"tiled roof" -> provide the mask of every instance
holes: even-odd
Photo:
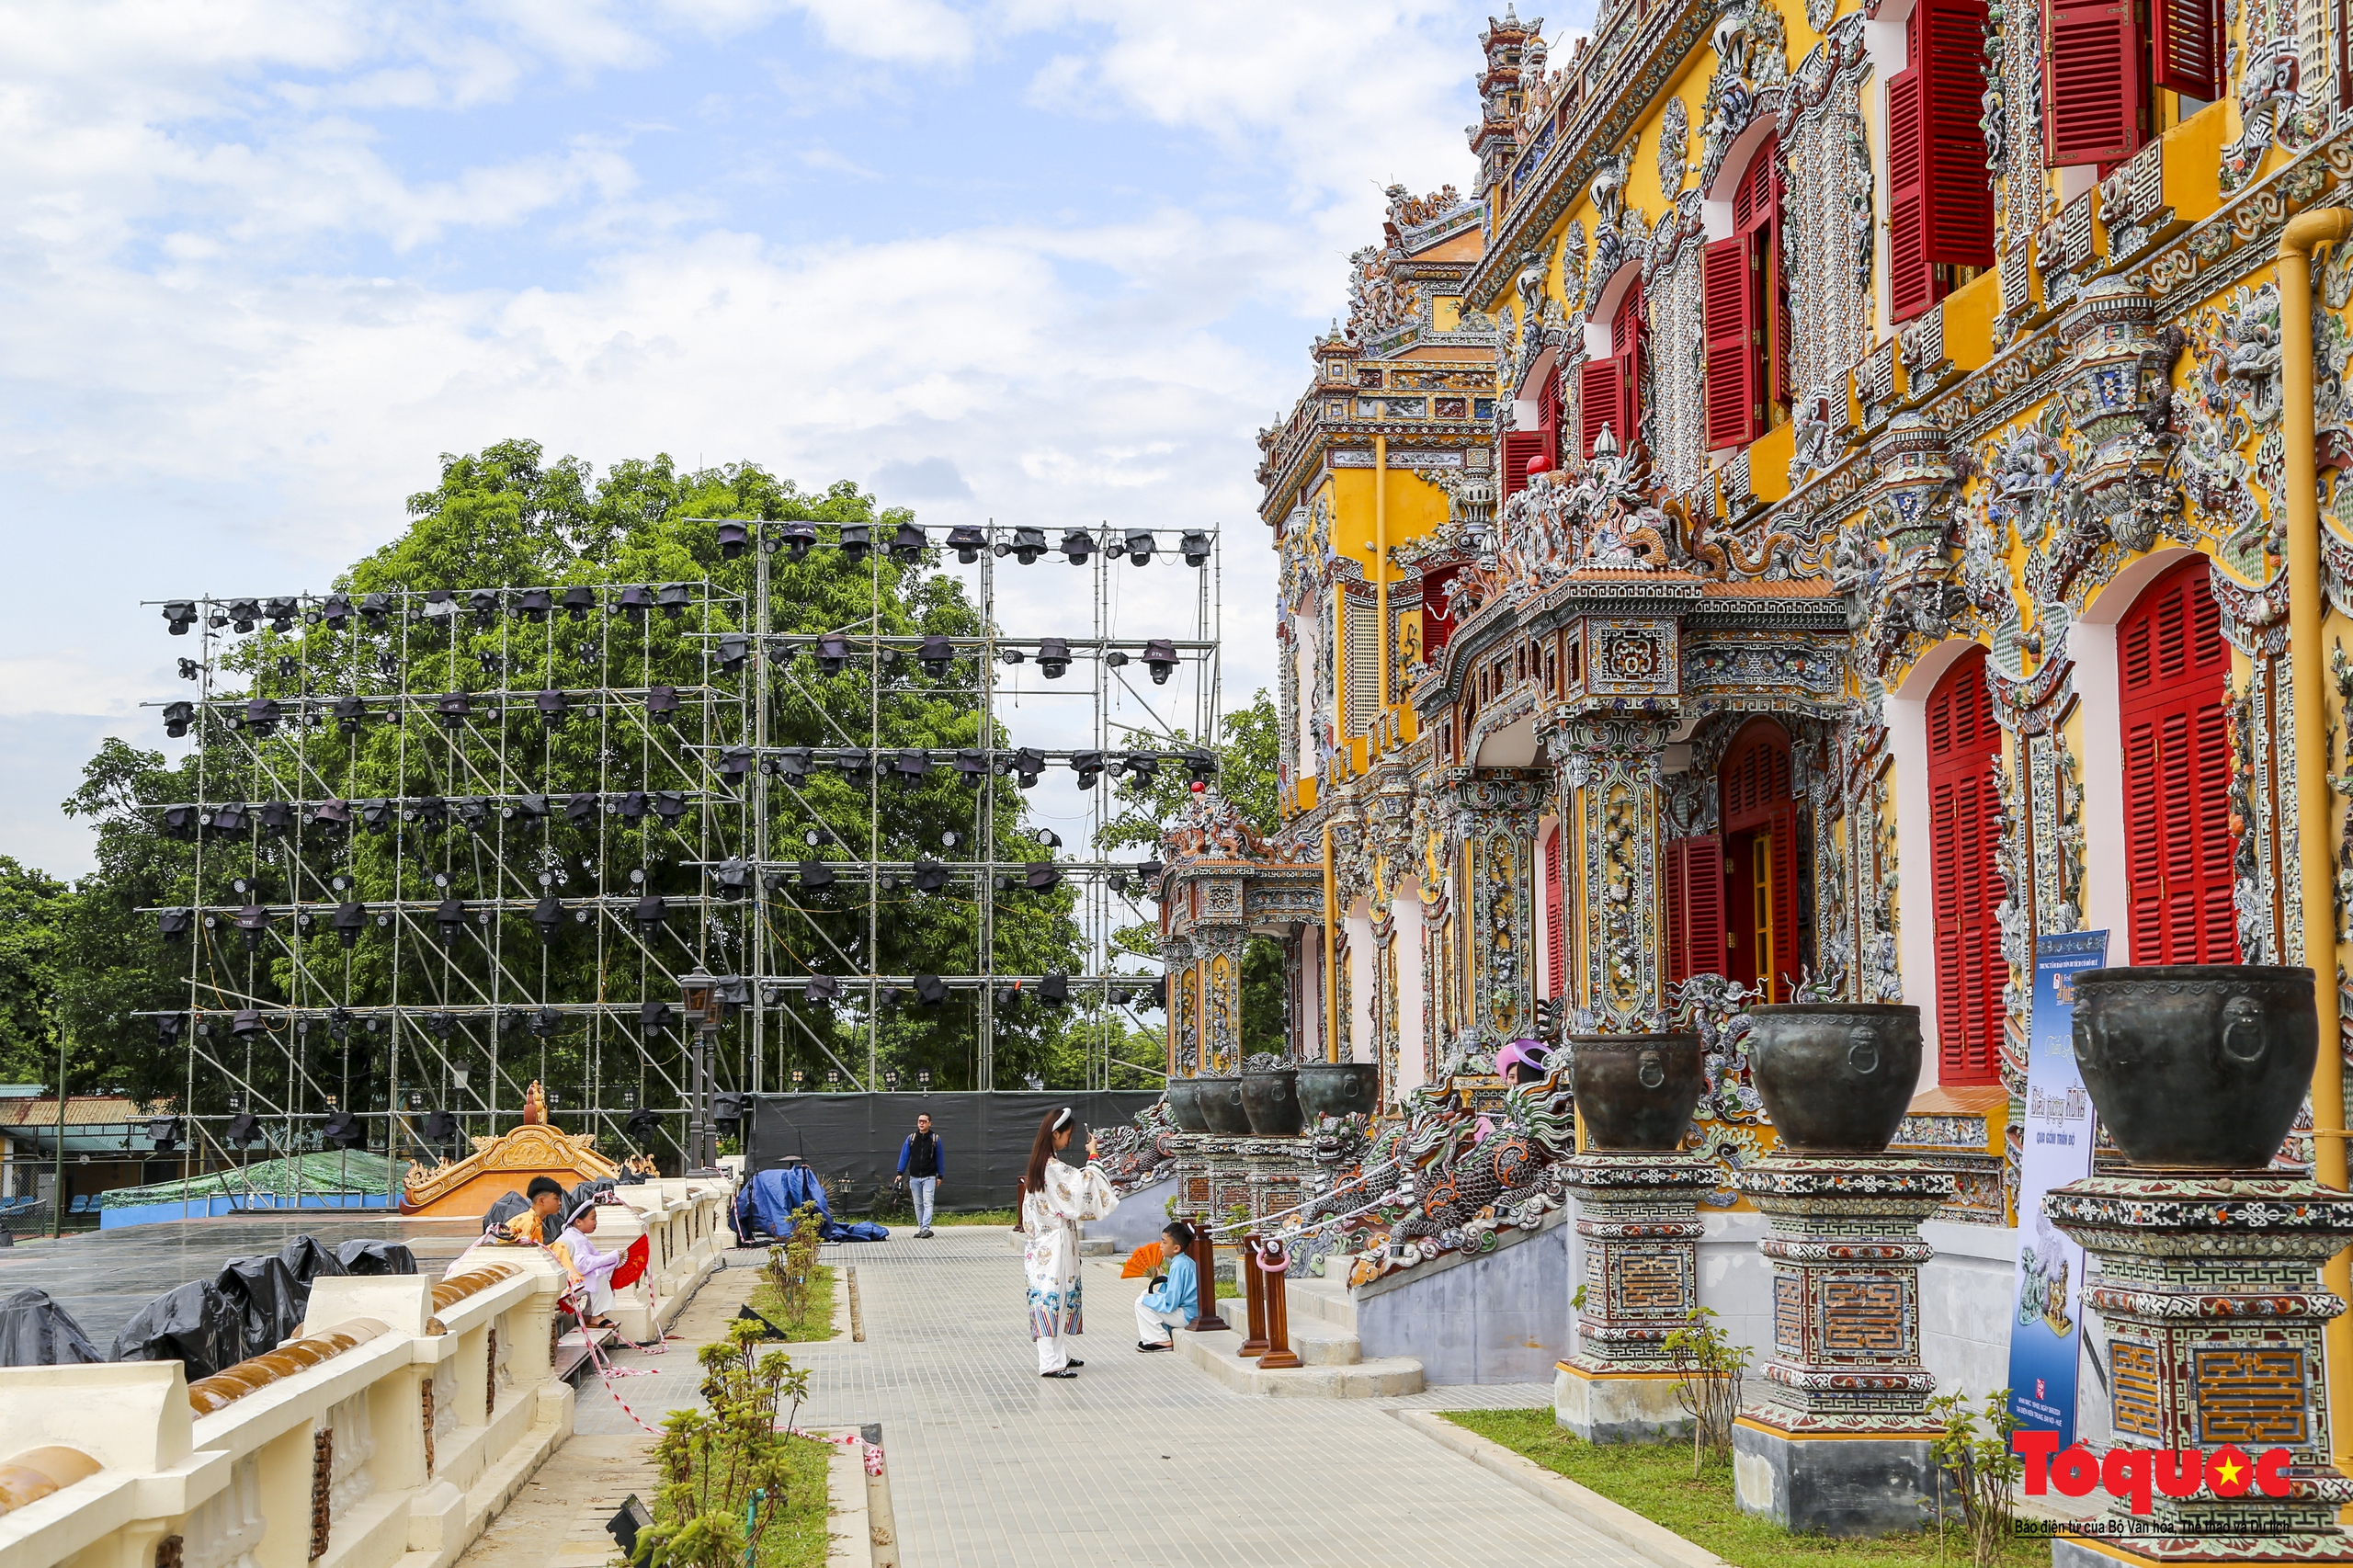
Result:
[[[66,1126],[120,1125],[166,1112],[172,1102],[167,1098],[144,1103],[122,1096],[68,1096],[64,1119]],[[0,1101],[0,1128],[54,1128],[59,1121],[57,1099],[52,1096],[42,1098],[10,1098]]]
[[[1836,589],[1825,579],[1753,580],[1707,583],[1702,588],[1703,597],[1790,597],[1826,598],[1836,597]]]

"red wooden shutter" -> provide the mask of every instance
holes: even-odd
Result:
[[[1667,976],[1670,988],[1701,973],[1722,973],[1725,965],[1723,850],[1719,837],[1709,835],[1669,841],[1665,846],[1666,895]]]
[[[2229,659],[2204,558],[2196,556],[2175,568],[2144,591],[2118,628],[2119,663],[2124,772],[2125,842],[2131,964],[2232,963],[2240,958],[2233,895],[2234,840],[2230,831],[2227,676]]]
[[[1918,0],[1910,26],[1915,73],[1924,78],[1920,88],[1923,128],[1920,154],[1925,207],[1926,259],[1932,263],[1984,267],[1995,264],[1993,193],[1981,121],[1984,111],[1986,8],[1984,0]]]
[[[1579,417],[1582,455],[1590,459],[1601,429],[1607,424],[1622,449],[1616,360],[1612,358],[1595,358],[1586,360],[1579,371]]]
[[[1565,870],[1563,863],[1565,837],[1557,826],[1548,836],[1545,846],[1546,869],[1545,874],[1548,995],[1556,999],[1566,996],[1566,967]]]
[[[1527,461],[1541,449],[1543,435],[1540,432],[1513,431],[1505,434],[1504,444],[1503,495],[1506,499],[1527,486]]]
[[[2223,21],[2216,0],[2152,0],[2153,85],[2211,102],[2223,95]]]
[[[1640,373],[1643,329],[1641,284],[1638,278],[1626,293],[1612,322],[1613,358],[1618,386],[1616,433],[1620,450],[1630,449],[1638,442],[1641,410]]]
[[[1938,299],[1938,278],[1929,256],[1927,176],[1924,144],[1927,139],[1925,84],[1917,67],[1895,74],[1888,83],[1888,150],[1890,172],[1890,272],[1892,313],[1897,322],[1908,320],[1927,309]]]
[[[1756,396],[1749,237],[1739,234],[1707,244],[1703,253],[1702,290],[1705,356],[1704,381],[1707,447],[1711,449],[1738,446],[1751,440]]]
[[[2052,166],[2112,164],[2131,155],[2141,145],[2145,110],[2141,28],[2135,17],[2135,0],[2046,0],[2045,85],[2046,162]]]
[[[1562,462],[1559,437],[1562,411],[1558,372],[1547,372],[1539,397],[1539,449],[1551,468],[1557,470]]]
[[[2005,967],[1994,914],[2006,891],[1995,867],[1999,810],[1994,772],[2000,737],[1985,680],[1983,649],[1965,654],[1940,679],[1927,703],[1931,877],[1940,1084],[1997,1082]]]

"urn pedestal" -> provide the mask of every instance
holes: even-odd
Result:
[[[1576,1224],[1585,1257],[1575,1353],[1556,1364],[1554,1411],[1558,1425],[1594,1443],[1651,1442],[1689,1437],[1693,1419],[1680,1405],[1663,1346],[1666,1335],[1688,1324],[1698,1303],[1696,1244],[1703,1233],[1696,1200],[1716,1184],[1715,1166],[1699,1156],[1661,1153],[1590,1151],[1566,1162],[1564,1180],[1578,1202]]]
[[[2121,1499],[2076,1536],[2053,1540],[2053,1568],[2109,1568],[2122,1563],[2353,1562],[2353,1537],[2336,1523],[2338,1506],[2353,1499],[2353,1484],[2330,1463],[2322,1328],[2347,1305],[2320,1284],[2320,1266],[2353,1240],[2353,1196],[2271,1173],[2126,1170],[2077,1181],[2044,1196],[2043,1212],[2094,1259],[2084,1301],[2101,1315],[2107,1333],[2112,1430],[2117,1448],[2197,1450],[2209,1460],[2234,1447],[2251,1467],[2275,1448],[2287,1450],[2285,1495],[2271,1496],[2254,1484],[2236,1496],[2218,1495],[2211,1483],[2180,1499],[2154,1491],[2149,1513],[2135,1517]]]
[[[1936,1385],[1920,1357],[1919,1267],[1934,1254],[1917,1226],[1954,1195],[1955,1177],[1908,1158],[1881,1154],[1776,1154],[1740,1173],[1737,1185],[1770,1222],[1759,1247],[1772,1272],[1773,1351],[1756,1373],[1764,1396],[1745,1404],[1733,1431],[1735,1503],[1796,1531],[1853,1537],[1915,1529],[1929,1520],[1937,1489],[1930,1446],[1941,1429],[1924,1411]]]

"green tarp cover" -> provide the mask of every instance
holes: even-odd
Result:
[[[271,1159],[169,1182],[110,1190],[103,1194],[103,1206],[108,1208],[178,1202],[258,1192],[290,1199],[298,1193],[378,1194],[399,1190],[395,1161],[363,1151],[313,1153],[291,1158]]]

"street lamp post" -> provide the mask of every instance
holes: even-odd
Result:
[[[710,1054],[722,1013],[714,979],[699,966],[681,978],[683,1018],[690,1031],[690,1099],[686,1156],[690,1170],[710,1170],[716,1163],[710,1115]]]

